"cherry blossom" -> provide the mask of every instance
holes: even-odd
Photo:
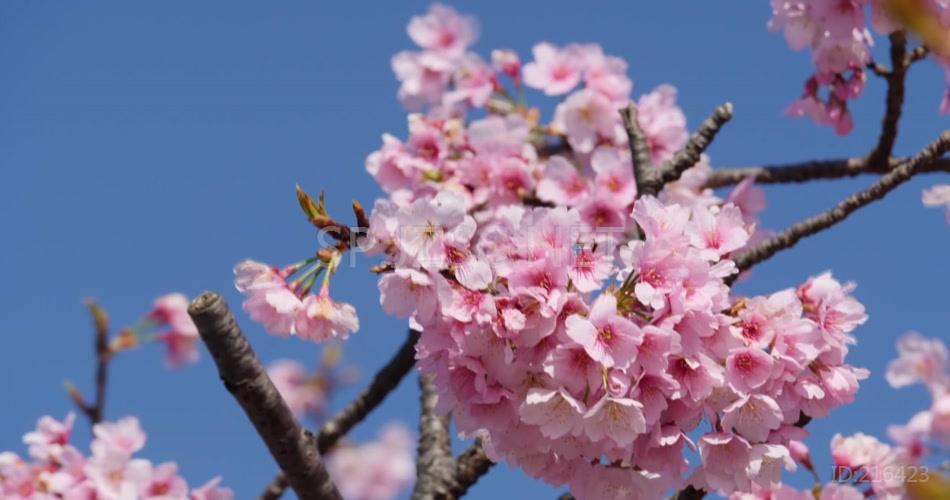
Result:
[[[319,414],[326,404],[326,389],[321,384],[319,379],[310,375],[302,364],[288,359],[281,359],[270,364],[267,369],[268,375],[284,400],[293,413],[298,416]]]
[[[24,460],[12,452],[0,452],[0,496],[11,499],[42,498],[76,498],[158,498],[188,500],[231,500],[234,496],[230,489],[219,487],[220,478],[215,478],[203,486],[190,491],[185,479],[179,475],[178,466],[173,461],[157,464],[133,456],[144,447],[146,437],[135,417],[127,417],[115,422],[101,422],[93,426],[92,454],[86,456],[69,442],[74,415],[70,413],[62,423],[46,415],[39,420],[36,431],[24,434],[24,442],[30,446],[31,461]]]
[[[803,96],[789,105],[788,114],[798,117],[808,116],[817,123],[833,127],[840,134],[847,134],[853,129],[853,121],[847,103],[860,95],[867,77],[864,69],[871,60],[871,50],[875,41],[871,31],[884,35],[890,34],[900,26],[890,17],[888,2],[877,0],[817,0],[795,1],[771,0],[773,15],[768,24],[770,30],[783,32],[787,43],[794,50],[810,49],[815,72],[806,82]],[[921,10],[921,15],[931,17],[945,31],[950,25],[950,4],[942,1],[914,2],[914,8]],[[944,113],[949,109],[945,95],[939,110]],[[939,43],[931,43],[937,53],[943,50]],[[941,60],[942,65],[947,66],[946,60]]]
[[[940,207],[942,206],[946,208],[947,220],[950,224],[950,185],[937,185],[928,189],[923,192],[922,199],[924,205],[930,207]]]
[[[159,335],[166,346],[166,364],[172,367],[178,367],[186,363],[195,363],[198,358],[198,350],[197,345],[199,338],[198,331],[187,312],[188,300],[183,294],[177,293],[163,296],[156,300],[152,311],[148,314],[148,318],[163,326],[168,326],[169,330]]]
[[[385,500],[396,498],[402,490],[411,485],[416,475],[413,454],[415,443],[407,429],[400,424],[388,424],[380,430],[377,440],[355,445],[347,443],[336,447],[327,457],[327,467],[331,476],[339,487],[341,495],[346,499],[359,500]]]

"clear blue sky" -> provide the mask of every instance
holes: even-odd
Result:
[[[288,264],[311,251],[315,237],[295,207],[293,184],[327,191],[330,209],[343,215],[352,197],[369,205],[380,193],[362,166],[366,155],[379,146],[381,132],[405,135],[405,114],[397,102],[388,58],[411,44],[403,29],[410,16],[425,10],[428,2],[64,1],[6,0],[0,4],[0,262],[6,286],[0,288],[0,394],[0,448],[24,452],[19,438],[41,414],[63,415],[72,408],[61,387],[67,377],[89,393],[92,368],[90,321],[80,299],[98,297],[119,326],[132,323],[161,294],[177,290],[193,296],[205,289],[223,291],[235,307],[240,300],[231,283],[231,266],[244,257]],[[807,54],[788,51],[781,36],[767,31],[768,2],[622,2],[548,2],[454,2],[458,9],[478,15],[483,29],[476,51],[510,46],[526,57],[537,40],[597,42],[629,61],[637,95],[667,81],[676,85],[691,125],[698,124],[715,105],[731,99],[737,114],[710,152],[716,166],[862,155],[876,139],[884,85],[873,78],[855,109],[855,132],[843,139],[808,122],[783,117],[783,108],[799,93],[809,68]],[[871,314],[849,359],[872,370],[855,403],[809,426],[813,451],[825,477],[830,471],[826,444],[835,431],[883,433],[888,423],[902,423],[928,401],[922,389],[891,390],[882,379],[897,335],[911,327],[931,336],[949,338],[950,232],[942,213],[920,207],[921,188],[950,178],[933,175],[912,182],[842,224],[759,267],[743,291],[762,293],[798,284],[808,276],[831,268],[838,278],[859,282],[857,293]],[[176,459],[192,485],[220,473],[241,499],[256,495],[276,468],[244,416],[220,384],[206,352],[200,364],[176,372],[163,369],[157,348],[121,355],[114,363],[106,416],[138,415],[150,436],[145,455],[156,461]],[[403,339],[404,323],[381,313],[373,276],[364,269],[346,270],[334,283],[334,295],[357,306],[363,329],[347,343],[347,358],[364,370],[359,387]],[[915,66],[909,80],[909,96],[897,149],[902,155],[914,152],[948,125],[936,112],[945,79],[930,63]],[[770,188],[766,225],[778,229],[825,208],[871,180],[862,179]],[[550,499],[554,490],[502,466],[471,490],[473,498],[521,495]],[[352,436],[367,439],[384,420],[399,419],[415,427],[418,392],[413,377],[367,422],[356,428]],[[312,344],[269,337],[242,315],[246,332],[265,361],[287,356],[311,363],[320,349]],[[89,435],[82,424],[76,439],[84,449]],[[356,388],[336,400],[342,404]]]

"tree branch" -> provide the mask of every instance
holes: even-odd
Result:
[[[636,104],[631,101],[627,107],[620,111],[628,139],[631,155],[635,180],[637,185],[638,197],[647,194],[655,194],[659,191],[655,174],[651,160],[651,152],[647,138],[638,121],[638,116]]]
[[[281,469],[286,472],[290,484],[300,499],[341,499],[340,494],[329,476],[316,445],[314,436],[300,426],[268,376],[262,365],[241,331],[229,309],[220,295],[206,292],[192,302],[188,311],[214,360],[224,385],[241,406]]]
[[[890,157],[897,137],[899,121],[902,113],[905,91],[905,79],[908,67],[906,59],[907,51],[907,33],[902,30],[897,30],[890,34],[890,50],[891,68],[889,74],[885,77],[887,82],[886,109],[882,122],[882,128],[877,144],[869,155],[869,163],[880,163]]]
[[[443,499],[454,498],[456,464],[451,452],[451,438],[449,433],[450,417],[446,415],[436,415],[435,408],[438,398],[431,376],[420,374],[419,381],[421,396],[420,432],[417,462],[417,479],[412,496],[413,500]]]
[[[734,259],[739,270],[743,271],[758,263],[767,259],[779,251],[792,247],[801,239],[814,234],[843,220],[856,210],[882,198],[891,191],[914,176],[921,167],[934,158],[941,156],[950,148],[950,131],[945,131],[938,139],[926,147],[917,155],[885,174],[870,187],[847,198],[828,211],[797,223],[781,233],[740,254]]]
[[[387,363],[378,371],[369,385],[349,404],[322,425],[316,439],[318,451],[322,454],[327,452],[358,423],[379,406],[382,402],[399,384],[404,377],[411,371],[415,361],[415,345],[420,335],[419,331],[410,330],[406,339],[399,349]],[[279,472],[260,495],[260,500],[275,500],[281,497],[288,485],[284,472]]]
[[[112,356],[109,344],[109,319],[104,310],[93,300],[89,299],[85,303],[92,316],[95,331],[94,344],[94,353],[96,357],[96,367],[94,379],[95,389],[95,398],[91,403],[86,400],[75,386],[67,382],[66,387],[68,394],[79,409],[87,418],[92,426],[102,421],[104,413],[107,383],[108,379],[108,366]]]
[[[660,175],[660,188],[667,183],[677,181],[684,172],[699,161],[703,152],[709,147],[722,127],[733,117],[733,105],[728,102],[718,107],[714,111],[700,126],[684,146],[673,158],[669,163],[663,166]]]
[[[451,492],[455,498],[459,498],[465,495],[470,488],[484,475],[489,471],[494,464],[487,456],[480,442],[477,441],[459,455],[456,461],[455,476],[455,484]]]
[[[714,170],[705,184],[707,188],[718,188],[736,184],[748,177],[754,177],[756,182],[762,184],[789,183],[802,183],[815,180],[848,178],[866,174],[880,174],[906,162],[910,158],[892,158],[885,162],[871,164],[864,158],[848,158],[844,159],[818,160],[787,164],[724,168]],[[950,159],[942,158],[934,158],[920,165],[916,173],[950,172]]]

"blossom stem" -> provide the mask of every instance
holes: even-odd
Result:
[[[302,428],[275,387],[243,334],[230,310],[220,295],[206,292],[192,302],[188,311],[214,360],[224,385],[240,405],[267,446],[275,460],[286,473],[288,482],[301,499],[340,499],[341,495],[329,476],[320,454],[317,450],[314,435]]]
[[[945,131],[940,137],[915,156],[899,165],[876,181],[872,186],[845,199],[831,209],[800,222],[771,238],[740,254],[734,259],[739,270],[745,270],[769,258],[779,251],[790,248],[803,238],[817,233],[843,220],[856,210],[882,198],[891,191],[913,177],[925,165],[931,160],[941,156],[950,149],[950,131]]]

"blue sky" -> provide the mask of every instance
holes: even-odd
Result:
[[[295,261],[313,249],[314,235],[295,207],[294,184],[325,191],[331,212],[344,214],[352,197],[370,206],[380,192],[362,166],[366,155],[379,146],[382,132],[405,135],[405,114],[398,104],[389,59],[397,50],[412,47],[404,28],[410,16],[425,10],[428,2],[91,1],[61,3],[9,0],[0,3],[0,239],[0,264],[9,286],[0,288],[0,392],[0,448],[23,452],[20,437],[43,413],[62,417],[71,407],[61,386],[69,378],[88,393],[92,374],[91,329],[81,298],[96,297],[120,326],[133,323],[157,295],[177,290],[193,296],[205,289],[221,290],[235,307],[240,300],[231,283],[231,265],[247,256],[279,264]],[[864,154],[877,138],[884,85],[873,77],[854,109],[856,130],[842,139],[828,129],[782,116],[784,107],[798,94],[809,70],[808,54],[790,52],[780,35],[767,32],[768,2],[588,2],[580,9],[574,2],[454,2],[459,10],[477,15],[483,30],[475,49],[485,55],[494,47],[511,47],[527,58],[534,42],[596,42],[629,61],[637,95],[667,81],[676,85],[691,125],[699,123],[715,105],[730,99],[736,115],[710,151],[715,166],[781,162]],[[810,426],[812,448],[824,477],[830,473],[826,444],[835,431],[883,434],[888,423],[902,423],[928,402],[923,389],[891,390],[882,379],[896,336],[908,329],[947,339],[950,229],[941,213],[920,207],[921,188],[949,179],[933,175],[916,180],[841,224],[758,267],[742,292],[762,293],[785,288],[830,268],[840,280],[854,280],[872,319],[860,330],[850,361],[872,370],[855,403]],[[242,413],[221,386],[206,352],[198,365],[172,372],[163,368],[157,348],[120,355],[114,362],[106,416],[138,415],[150,437],[144,455],[156,461],[176,459],[192,485],[220,473],[241,499],[257,494],[276,468]],[[403,340],[404,322],[384,316],[378,304],[374,276],[362,268],[344,271],[334,282],[334,295],[358,308],[363,329],[346,344],[346,359],[362,368],[363,379],[336,400],[342,405]],[[945,79],[932,63],[914,66],[896,152],[909,155],[938,135],[948,122],[936,114]],[[779,229],[826,208],[871,178],[769,188],[765,225]],[[470,492],[474,499],[511,494],[552,497],[554,490],[505,467],[498,467]],[[373,436],[379,424],[396,418],[414,427],[418,411],[414,376],[352,435],[359,440]],[[312,344],[270,337],[241,315],[246,332],[262,358],[292,357],[312,364],[320,350]],[[82,424],[75,440],[85,449],[89,433]]]

